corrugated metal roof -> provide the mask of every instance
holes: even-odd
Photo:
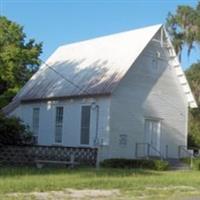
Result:
[[[110,93],[115,87],[142,51],[154,35],[160,29],[161,25],[158,25],[149,27],[102,37],[59,47],[47,61],[47,65],[42,65],[40,69],[28,82],[17,96],[21,99],[25,100],[32,99],[38,99],[63,96],[74,96],[81,95]],[[70,80],[73,84],[72,84],[66,80]],[[62,78],[61,75],[66,78],[67,79]]]
[[[69,97],[87,95],[85,96],[107,94],[111,93],[128,70],[153,37],[163,25],[156,25],[120,33],[71,44],[60,46],[40,68],[36,74],[30,79],[17,95],[14,100],[19,102],[29,100],[44,99],[60,97]]]

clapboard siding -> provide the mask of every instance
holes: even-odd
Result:
[[[179,83],[173,69],[169,64],[168,53],[160,47],[159,43],[156,43],[152,41],[132,66],[126,75],[112,95],[111,103],[110,140],[110,144],[112,147],[109,151],[110,157],[122,157],[133,158],[135,155],[135,144],[138,142],[144,142],[144,127],[145,117],[153,117],[161,119],[161,150],[163,155],[165,155],[165,149],[168,144],[168,157],[178,157],[178,145],[186,145],[187,141],[187,103]],[[127,145],[120,146],[119,141],[119,134],[127,134]],[[160,59],[156,59],[156,51],[161,52]],[[159,65],[155,65],[156,61]]]
[[[109,132],[109,119],[108,121],[110,98],[108,97],[102,97],[98,98],[90,98],[59,101],[53,101],[37,103],[32,103],[22,104],[11,114],[19,117],[28,125],[32,128],[32,111],[35,106],[40,108],[39,134],[39,141],[38,141],[40,145],[50,145],[55,144],[54,140],[55,126],[55,111],[57,106],[64,106],[63,127],[63,140],[62,145],[67,146],[76,146],[74,147],[80,146],[80,135],[81,113],[81,105],[91,105],[94,101],[99,107],[99,113],[98,132],[99,140],[103,142],[104,144],[108,144],[109,140],[108,136]],[[96,109],[91,109],[90,138],[90,146],[94,146],[94,142],[96,131]]]

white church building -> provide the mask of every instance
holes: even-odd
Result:
[[[59,145],[73,147],[97,147],[100,160],[111,158],[138,158],[144,156],[161,156],[165,158],[178,158],[180,146],[187,147],[188,123],[188,107],[196,109],[197,105],[173,47],[164,27],[161,24],[147,27],[79,42],[60,46],[39,69],[24,86],[10,104],[3,109],[6,114],[20,117],[31,129],[40,145]]]

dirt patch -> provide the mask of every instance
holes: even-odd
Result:
[[[146,187],[147,190],[182,190],[186,191],[187,190],[191,191],[192,190],[196,190],[194,187],[190,186],[169,186],[167,187]]]
[[[67,190],[59,191],[40,192],[22,193],[12,193],[5,195],[8,197],[10,197],[16,199],[21,198],[19,199],[34,200],[78,200],[96,199],[100,200],[109,199],[114,199],[118,196],[120,196],[120,191],[118,190],[94,190],[86,189],[82,190],[70,189],[65,189]]]

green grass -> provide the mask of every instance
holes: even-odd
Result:
[[[200,158],[193,158],[192,161],[192,166],[193,170],[200,170]],[[183,158],[182,161],[183,162],[189,165],[191,164],[191,159],[189,158]]]
[[[104,189],[108,190],[113,189],[119,189],[121,193],[120,199],[139,199],[142,197],[145,199],[175,199],[177,200],[182,197],[198,196],[200,197],[200,171],[170,171],[162,172],[146,170],[110,169],[101,169],[83,168],[71,170],[67,169],[46,168],[42,169],[30,168],[20,167],[22,168],[2,167],[0,169],[0,199],[10,199],[5,195],[8,193],[24,193],[37,191],[37,192],[66,190],[66,188],[83,189]],[[14,199],[23,199],[23,195],[18,197]],[[29,197],[29,199],[34,199],[34,197]]]

